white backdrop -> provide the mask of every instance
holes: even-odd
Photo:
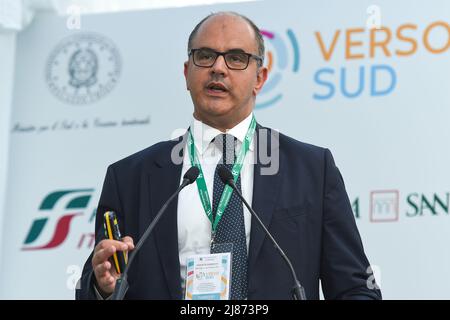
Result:
[[[450,69],[450,2],[444,0],[424,1],[378,1],[375,8],[370,1],[349,1],[345,3],[321,0],[307,3],[298,1],[272,1],[86,16],[81,16],[81,29],[68,29],[67,18],[47,13],[38,15],[29,27],[18,34],[17,41],[12,118],[9,126],[10,144],[5,214],[2,232],[1,298],[44,298],[73,299],[74,285],[80,274],[82,266],[92,247],[93,213],[97,203],[107,165],[163,139],[168,139],[174,130],[188,127],[192,111],[192,105],[182,73],[188,35],[197,22],[211,11],[232,10],[250,16],[264,32],[271,70],[266,88],[258,99],[257,120],[299,140],[330,148],[344,177],[367,254],[379,277],[384,297],[388,299],[448,299],[450,255],[446,245],[449,241],[450,211],[450,159],[449,142],[450,94],[448,76]],[[384,29],[370,31],[379,21]]]
[[[14,69],[14,60],[16,36],[15,33],[9,32],[0,32],[0,60],[0,86],[0,230],[3,230],[3,215],[5,204],[6,182],[8,163],[9,137],[9,131],[11,111],[12,90]],[[0,237],[0,265],[1,267],[2,253],[2,237]]]

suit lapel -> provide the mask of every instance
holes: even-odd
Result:
[[[261,174],[261,169],[265,166],[261,163],[260,154],[268,154],[269,150],[271,150],[272,140],[274,137],[270,129],[264,128],[259,125],[257,127],[257,138],[258,136],[255,152],[256,162],[254,168],[253,194],[252,207],[260,217],[264,225],[268,228],[274,211],[281,179],[282,174],[281,171],[282,156],[278,149],[279,159],[279,170],[276,174],[268,175]],[[249,249],[249,275],[255,263],[263,242],[266,237],[264,230],[260,226],[256,219],[252,217],[251,226],[251,231]],[[262,137],[264,134],[267,138]]]
[[[155,239],[156,245],[162,264],[165,276],[172,299],[182,299],[179,257],[178,248],[177,213],[177,199],[176,197],[168,207],[155,228]],[[173,147],[182,140],[168,144],[167,149],[163,150],[160,157],[155,162],[156,165],[149,176],[150,182],[150,194],[152,213],[152,219],[154,219],[157,213],[166,201],[179,186],[182,167],[182,162],[176,165],[171,159],[171,155]],[[183,153],[181,148],[181,155]]]

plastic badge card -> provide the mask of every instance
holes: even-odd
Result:
[[[186,292],[185,297],[186,300],[228,300],[230,288],[231,252],[227,252],[225,253],[220,253],[204,255],[195,255],[187,258]]]

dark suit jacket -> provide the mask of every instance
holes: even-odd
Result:
[[[254,168],[253,201],[252,206],[291,260],[308,299],[319,299],[319,279],[326,299],[381,299],[381,291],[368,288],[367,281],[372,274],[366,272],[369,264],[365,254],[342,178],[329,150],[303,143],[281,134],[257,125],[257,150],[263,148],[261,142],[268,140],[268,150],[272,150],[279,140],[279,169],[276,175],[262,175],[263,162],[260,156]],[[104,183],[96,218],[96,244],[103,238],[103,214],[107,209],[118,212],[122,234],[131,236],[136,243],[163,204],[177,188],[180,182],[182,162],[174,163],[171,158],[174,154],[182,155],[183,137],[177,140],[161,142],[109,166]],[[182,299],[177,228],[177,201],[173,201],[136,257],[129,274],[130,289],[126,295],[127,299]],[[291,299],[292,278],[289,269],[256,221],[252,218],[249,254],[249,276],[248,299]],[[76,299],[97,299],[93,290],[93,273],[91,263],[92,253],[84,267],[81,280],[81,288],[76,291]]]

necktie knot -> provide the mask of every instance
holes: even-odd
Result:
[[[214,142],[220,151],[221,149],[222,151],[222,163],[230,165],[234,164],[235,160],[235,152],[236,142],[237,140],[233,135],[229,134],[220,134],[215,137]]]

